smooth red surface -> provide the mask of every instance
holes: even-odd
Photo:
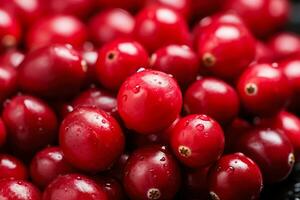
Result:
[[[237,94],[235,90],[230,85],[223,81],[218,79],[212,78],[204,78],[194,82],[194,83],[190,85],[186,92],[184,96],[184,105],[185,111],[189,114],[205,114],[213,118],[222,124],[226,124],[231,122],[238,114],[239,110],[239,99]]]
[[[166,148],[162,146],[149,146],[137,150],[131,155],[126,165],[124,175],[123,183],[127,193],[131,199],[135,200],[142,199],[159,199],[172,200],[176,193],[179,188],[181,180],[179,168],[175,160]]]
[[[173,151],[179,160],[186,166],[194,168],[207,166],[218,160],[221,156],[223,152],[224,148],[224,135],[221,127],[216,121],[209,117],[205,115],[189,115],[179,120],[179,121],[175,126],[171,135],[171,146]]]
[[[0,64],[0,102],[2,103],[9,97],[14,94],[17,90],[17,83],[18,85],[17,76],[17,70],[11,66],[3,64],[4,65]]]
[[[8,154],[0,154],[0,179],[9,178],[14,178],[18,180],[23,180],[27,179],[28,176],[27,169],[24,163],[15,157]]]
[[[97,60],[96,67],[97,78],[100,83],[105,87],[111,90],[118,90],[121,85],[125,80],[129,76],[133,74],[140,68],[147,68],[149,64],[149,58],[147,53],[143,46],[137,42],[133,40],[129,39],[118,39],[104,45],[99,51],[99,55]]]
[[[209,175],[209,188],[212,199],[233,200],[258,200],[262,189],[263,185],[262,175],[259,168],[252,160],[241,153],[236,153],[223,156],[211,169]],[[215,198],[212,196],[216,195]]]
[[[33,158],[30,164],[30,174],[31,178],[35,184],[41,188],[44,188],[57,177],[60,175],[62,175],[73,172],[74,170],[66,161],[64,158],[64,155],[62,151],[59,147],[47,147],[42,150],[38,152],[37,153]]]
[[[256,53],[254,61],[258,62],[259,63],[269,63],[273,62],[274,58],[274,54],[271,48],[266,44],[260,41],[257,41],[256,44]]]
[[[85,78],[87,68],[86,63],[82,61],[81,55],[69,45],[54,44],[50,46],[41,48],[31,52],[27,54],[24,60],[21,64],[19,68],[18,74],[19,84],[22,90],[26,92],[32,93],[40,96],[54,98],[63,98],[77,93],[81,86]]]
[[[121,183],[117,180],[113,178],[109,177],[102,177],[104,176],[97,178],[96,182],[100,185],[107,195],[109,200],[124,200],[125,198],[125,196]]]
[[[62,123],[60,128],[59,139],[60,147],[61,147],[67,161],[77,168],[86,171],[103,171],[112,166],[113,162],[117,160],[122,153],[124,148],[124,136],[118,122],[110,115],[104,111],[96,108],[84,107],[73,110],[73,112],[66,116]]]
[[[26,95],[20,95],[16,96],[7,102],[4,108],[2,117],[8,132],[8,138],[11,146],[23,155],[27,153],[31,154],[45,146],[52,143],[57,135],[57,119],[52,109],[43,101],[35,97]]]
[[[5,125],[1,117],[0,120],[0,147],[1,147],[6,143],[7,137],[7,133]]]
[[[119,91],[117,99],[118,103],[118,110],[121,117],[129,129],[133,129],[139,133],[145,134],[156,133],[169,127],[179,114],[182,106],[182,97],[180,89],[175,80],[166,74],[162,72],[151,70],[144,70],[129,77],[122,85]]]
[[[67,174],[69,175],[60,176],[57,178],[51,183],[50,183],[46,189],[43,194],[43,200],[63,200],[61,199],[68,200],[109,200],[109,199],[104,190],[95,183],[95,182],[88,178],[82,175],[78,174]]]
[[[12,49],[12,50],[7,51],[3,54],[0,57],[0,63],[4,65],[8,65],[13,67],[16,68],[18,67],[23,60],[25,56],[25,54],[20,51],[16,49]]]
[[[167,7],[174,10],[183,16],[188,19],[191,15],[190,11],[191,11],[192,4],[192,0],[147,0],[148,5],[154,4]]]

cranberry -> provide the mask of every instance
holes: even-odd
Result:
[[[39,99],[31,96],[20,95],[13,98],[7,102],[4,108],[3,113],[3,120],[5,124],[7,129],[10,142],[13,148],[21,152],[30,154],[52,142],[56,138],[57,120],[55,115],[52,110],[46,103]]]
[[[151,60],[151,67],[156,70],[161,71],[173,75],[176,80],[178,81],[179,85],[186,88],[189,84],[195,80],[199,70],[199,61],[197,55],[188,46],[182,45],[169,45],[159,49],[152,55]]]
[[[122,186],[116,179],[109,177],[99,177],[98,180],[96,180],[105,192],[107,194],[108,198],[108,199],[115,200],[123,200],[125,199],[124,192]]]
[[[147,0],[148,2],[146,3],[151,4],[156,4],[158,5],[167,7],[174,10],[179,13],[183,16],[187,18],[190,17],[191,6],[192,0],[171,0],[173,1],[167,0]]]
[[[60,199],[69,200],[80,200],[78,199],[87,200],[109,200],[108,197],[103,189],[96,184],[95,182],[88,178],[82,175],[76,174],[67,174],[69,175],[60,176],[56,178],[53,182],[51,182],[45,190],[43,194],[43,200],[56,200]]]
[[[198,80],[191,85],[190,85],[185,94],[184,99],[184,107],[187,113],[191,114],[192,113],[206,114],[215,119],[222,124],[226,124],[233,120],[237,116],[239,109],[239,99],[237,94],[233,88],[225,82],[214,78],[205,78]],[[219,100],[222,99],[222,101]]]
[[[20,39],[21,35],[21,28],[19,23],[12,14],[8,13],[7,11],[0,8],[0,22],[1,20],[0,27],[0,50],[16,46]]]
[[[127,193],[132,200],[143,199],[147,199],[151,200],[160,199],[170,200],[173,199],[179,187],[181,181],[180,176],[180,172],[178,166],[176,162],[166,148],[162,146],[149,146],[136,150],[130,157],[125,167],[124,184]]]
[[[251,34],[244,25],[243,23],[224,20],[222,21],[220,17],[215,17],[211,23],[211,24],[204,28],[197,41],[198,45],[198,55],[202,62],[202,67],[214,75],[221,78],[229,79],[233,79],[237,77],[251,62],[255,56],[255,41]]]
[[[0,154],[0,179],[7,178],[14,178],[20,180],[27,179],[28,176],[26,166],[21,161],[14,157],[10,155],[6,154]]]
[[[25,56],[23,53],[16,49],[12,49],[12,50],[7,51],[1,56],[0,57],[0,63],[4,65],[8,65],[13,67],[16,68],[18,67],[23,60]]]
[[[139,41],[149,52],[153,52],[159,48],[166,45],[171,44],[189,44],[189,34],[187,25],[182,16],[170,9],[166,7],[156,6],[149,6],[140,11],[136,17],[136,21],[134,29],[134,33],[135,39]]]
[[[145,0],[125,0],[127,1],[121,0],[96,0],[101,7],[116,8],[120,8],[128,10],[135,11],[143,7],[145,3]]]
[[[2,119],[0,117],[0,147],[1,147],[6,143],[7,133],[5,126],[5,125]]]
[[[118,103],[118,110],[121,117],[124,121],[127,127],[143,134],[156,133],[169,127],[179,114],[182,104],[182,97],[180,89],[175,80],[166,74],[162,72],[151,70],[144,70],[131,76],[124,82],[119,91],[117,99]]]
[[[91,88],[83,92],[78,96],[74,99],[72,104],[74,108],[81,106],[89,106],[96,107],[105,111],[111,114],[116,117],[118,116],[117,111],[117,102],[116,97],[112,94],[106,91],[99,89],[95,88]]]
[[[243,18],[243,19],[252,32],[257,36],[261,37],[265,37],[269,35],[284,25],[288,18],[289,8],[289,0],[259,0],[255,1],[251,0],[227,0],[224,6],[226,9],[231,10],[235,12]]]
[[[189,115],[179,120],[179,121],[175,126],[171,135],[171,146],[173,151],[176,155],[179,160],[185,165],[191,167],[201,167],[209,165],[219,159],[223,152],[224,146],[224,135],[222,129],[218,123],[211,118],[205,115]]]
[[[19,72],[18,77],[20,86],[24,91],[36,94],[42,96],[54,98],[60,98],[74,94],[79,90],[85,78],[85,74],[87,67],[86,62],[82,60],[80,54],[76,51],[69,45],[62,45],[56,44],[46,47],[44,47],[28,53],[24,60],[21,64],[19,68]]]
[[[13,67],[8,65],[4,65],[0,64],[0,102],[2,103],[9,97],[16,92],[17,88],[17,71]]]
[[[122,131],[117,122],[113,117],[100,109],[87,107],[83,107],[76,109],[65,118],[61,124],[59,136],[60,145],[68,162],[80,169],[87,171],[102,171],[110,167],[117,158],[121,155],[124,148],[124,137]]]
[[[269,63],[273,61],[274,60],[274,56],[272,50],[265,44],[263,42],[257,41],[256,44],[256,53],[255,58],[254,60],[259,63]]]
[[[113,90],[117,90],[120,86],[125,80],[128,76],[134,74],[139,68],[144,67],[148,67],[149,63],[148,55],[144,48],[137,42],[133,40],[129,39],[118,39],[104,45],[99,51],[99,55],[96,66],[97,77],[100,83],[107,88]]]
[[[34,49],[45,46],[55,43],[63,44],[67,43],[72,45],[77,48],[81,48],[86,40],[87,36],[86,28],[85,28],[84,24],[74,17],[69,15],[57,15],[53,16],[47,17],[38,21],[32,26],[27,34],[26,42],[28,49]]]
[[[66,174],[71,172],[74,171],[70,165],[65,161],[63,152],[62,151],[59,147],[47,147],[41,151],[36,154],[31,162],[30,167],[30,173],[34,183],[38,186],[42,188],[44,188],[57,177],[60,175]]]
[[[0,180],[0,195],[1,199],[14,200],[39,200],[41,199],[41,195],[37,188],[35,186],[28,182],[22,180],[6,179],[2,179],[4,180]]]
[[[83,60],[84,59],[86,61],[87,65],[87,70],[86,81],[85,81],[87,85],[94,83],[97,81],[96,68],[96,64],[98,57],[98,52],[94,50],[87,50],[82,53]]]
[[[125,10],[117,8],[113,8],[115,9],[110,9],[103,11],[102,11],[95,16],[90,19],[89,24],[89,31],[91,39],[99,46],[112,41],[117,38],[126,38],[130,37],[133,31],[135,20],[133,16]]]
[[[287,177],[291,171],[295,161],[295,158],[293,152],[293,148],[290,142],[286,136],[280,132],[275,130],[263,128],[255,128],[240,136],[236,142],[233,147],[237,152],[242,152],[258,164],[263,174],[264,182],[268,183],[272,183],[281,181]]]
[[[259,168],[252,160],[241,153],[236,153],[224,156],[218,161],[210,171],[209,178],[209,187],[211,199],[220,200],[218,199],[227,200],[253,200],[258,199],[263,186],[263,182],[261,172]]]

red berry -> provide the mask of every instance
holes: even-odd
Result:
[[[68,114],[61,124],[59,136],[60,145],[67,161],[71,163],[74,166],[82,170],[89,171],[102,171],[108,169],[118,158],[121,155],[124,148],[124,137],[122,131],[117,122],[113,117],[100,109],[87,107],[81,107]]]
[[[135,39],[141,43],[150,53],[153,52],[159,48],[169,44],[189,44],[189,34],[187,25],[182,16],[170,9],[165,7],[155,6],[149,6],[140,11],[136,17],[136,23],[134,29],[134,33]]]
[[[7,133],[4,122],[3,121],[1,117],[0,120],[0,147],[2,147],[6,142],[7,137]]]
[[[143,134],[157,133],[158,132],[169,127],[179,114],[182,104],[182,97],[180,89],[175,80],[166,74],[162,72],[150,70],[144,70],[131,76],[124,82],[119,91],[117,99],[118,103],[118,110],[121,117],[124,121],[127,127]]]
[[[0,154],[0,179],[9,178],[14,178],[18,180],[24,180],[28,178],[27,170],[26,166],[21,161],[14,157],[10,155],[6,154]],[[0,196],[1,198],[1,194]]]
[[[30,174],[33,181],[36,185],[42,188],[44,188],[57,177],[60,175],[66,174],[71,172],[74,171],[70,165],[65,161],[63,153],[59,147],[47,147],[41,151],[36,154],[31,162],[30,167]]]
[[[83,52],[82,51],[82,56],[84,60],[85,60],[87,64],[86,81],[85,81],[87,85],[94,83],[96,83],[97,79],[96,70],[96,64],[98,57],[98,52],[94,50],[87,50]]]
[[[116,179],[109,177],[99,177],[96,181],[101,187],[105,192],[107,195],[109,200],[123,200],[125,199],[124,192],[122,186]]]
[[[241,153],[237,153],[224,156],[214,165],[210,171],[209,178],[209,187],[211,199],[220,200],[218,199],[227,200],[258,200],[263,186],[263,182],[261,173],[259,167],[250,159]]]
[[[24,60],[21,64],[19,68],[19,72],[18,77],[20,86],[24,91],[36,94],[42,96],[54,98],[60,98],[74,94],[79,90],[85,78],[86,67],[86,62],[82,60],[80,54],[76,51],[69,45],[52,45],[51,46],[38,49],[27,54]]]
[[[139,68],[144,67],[148,67],[149,63],[148,55],[144,48],[137,42],[133,40],[129,39],[118,39],[104,45],[99,51],[99,56],[96,65],[96,70],[98,81],[105,87],[112,90],[118,90],[118,89],[128,76],[134,74]]]
[[[13,98],[7,102],[4,108],[3,113],[3,120],[6,126],[8,133],[9,140],[12,147],[22,154],[26,153],[30,154],[49,144],[54,140],[57,135],[57,120],[55,115],[53,111],[46,103],[39,99],[31,96],[20,95]]]
[[[23,60],[25,56],[23,53],[16,49],[12,49],[12,50],[7,51],[2,55],[0,57],[0,62],[1,64],[6,65],[13,66],[11,67],[17,68]]]
[[[49,45],[55,43],[63,44],[67,43],[70,44],[76,48],[81,48],[86,40],[87,38],[86,28],[85,28],[84,24],[74,17],[69,15],[57,15],[43,18],[38,21],[32,26],[27,34],[26,42],[28,49],[34,49]]]
[[[198,80],[191,85],[190,85],[185,94],[184,99],[184,108],[188,114],[195,114],[195,113],[208,115],[216,120],[222,124],[226,124],[233,120],[237,116],[239,109],[239,99],[237,94],[233,88],[225,82],[214,78],[205,78]]]
[[[209,165],[219,159],[223,152],[224,146],[224,135],[222,129],[218,123],[211,118],[205,115],[189,115],[179,120],[179,121],[175,126],[171,135],[171,146],[173,151],[177,157],[184,165],[195,168],[196,167],[201,167]]]
[[[263,42],[257,41],[256,44],[256,53],[255,58],[254,60],[259,63],[269,63],[273,62],[274,58],[274,56],[272,50],[265,44]]]
[[[1,199],[14,200],[41,200],[41,195],[37,188],[30,183],[22,180],[7,179],[3,179],[1,180],[0,181],[0,195]]]
[[[56,200],[60,199],[69,200],[109,200],[109,199],[104,190],[95,183],[95,182],[88,178],[82,175],[76,174],[70,174],[66,175],[57,177],[54,181],[50,183],[46,189],[43,194],[43,200]]]
[[[137,150],[131,155],[126,165],[124,179],[123,183],[127,193],[132,200],[145,199],[153,200],[158,199],[170,200],[173,199],[176,193],[179,188],[180,182],[180,173],[179,168],[176,162],[166,148],[161,146],[149,146]]]
[[[243,153],[257,163],[263,174],[264,182],[269,183],[273,183],[281,181],[287,177],[291,171],[295,161],[295,158],[293,152],[293,148],[290,142],[286,136],[280,132],[275,130],[263,128],[255,128],[243,134],[236,142],[233,147],[235,151]]]
[[[115,9],[110,9],[103,11],[102,11],[95,16],[90,19],[89,24],[89,33],[92,40],[99,46],[118,38],[126,38],[130,37],[133,31],[135,20],[133,16],[128,12],[125,10],[117,8],[113,8]]]
[[[11,66],[3,64],[4,65],[0,64],[0,103],[2,103],[9,97],[15,93],[17,89],[17,70]]]
[[[148,2],[146,3],[150,4],[154,4],[167,7],[174,10],[183,16],[187,18],[189,18],[191,14],[191,12],[190,14],[191,8],[192,0],[171,0],[173,1],[167,0],[147,0]]]
[[[151,67],[156,70],[166,72],[164,73],[170,74],[177,80],[179,85],[186,88],[189,84],[195,80],[199,70],[199,61],[197,55],[188,46],[182,45],[169,45],[159,49],[152,55],[151,60]]]

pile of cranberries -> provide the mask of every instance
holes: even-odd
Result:
[[[258,200],[264,187],[283,181],[289,176],[295,163],[300,161],[300,36],[284,30],[292,6],[288,0],[48,0],[0,0],[0,200],[209,200]]]

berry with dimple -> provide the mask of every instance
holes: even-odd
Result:
[[[13,66],[6,65],[4,64],[0,64],[0,103],[2,103],[8,98],[16,92],[18,88],[17,71]]]
[[[175,126],[170,137],[172,150],[180,161],[185,165],[192,168],[203,167],[207,166],[219,159],[223,152],[224,148],[224,135],[221,127],[216,121],[209,117],[205,115],[198,115],[189,115],[179,120],[179,121]]]
[[[14,178],[18,180],[23,180],[27,179],[28,176],[27,169],[24,163],[15,157],[12,156],[7,154],[0,154],[0,179],[9,178]]]
[[[182,106],[182,95],[180,89],[175,80],[168,75],[162,72],[151,70],[145,70],[136,73],[128,78],[122,85],[119,91],[117,99],[118,103],[118,112],[128,128],[136,131],[139,133],[146,134],[157,133],[169,127],[179,114]]]

